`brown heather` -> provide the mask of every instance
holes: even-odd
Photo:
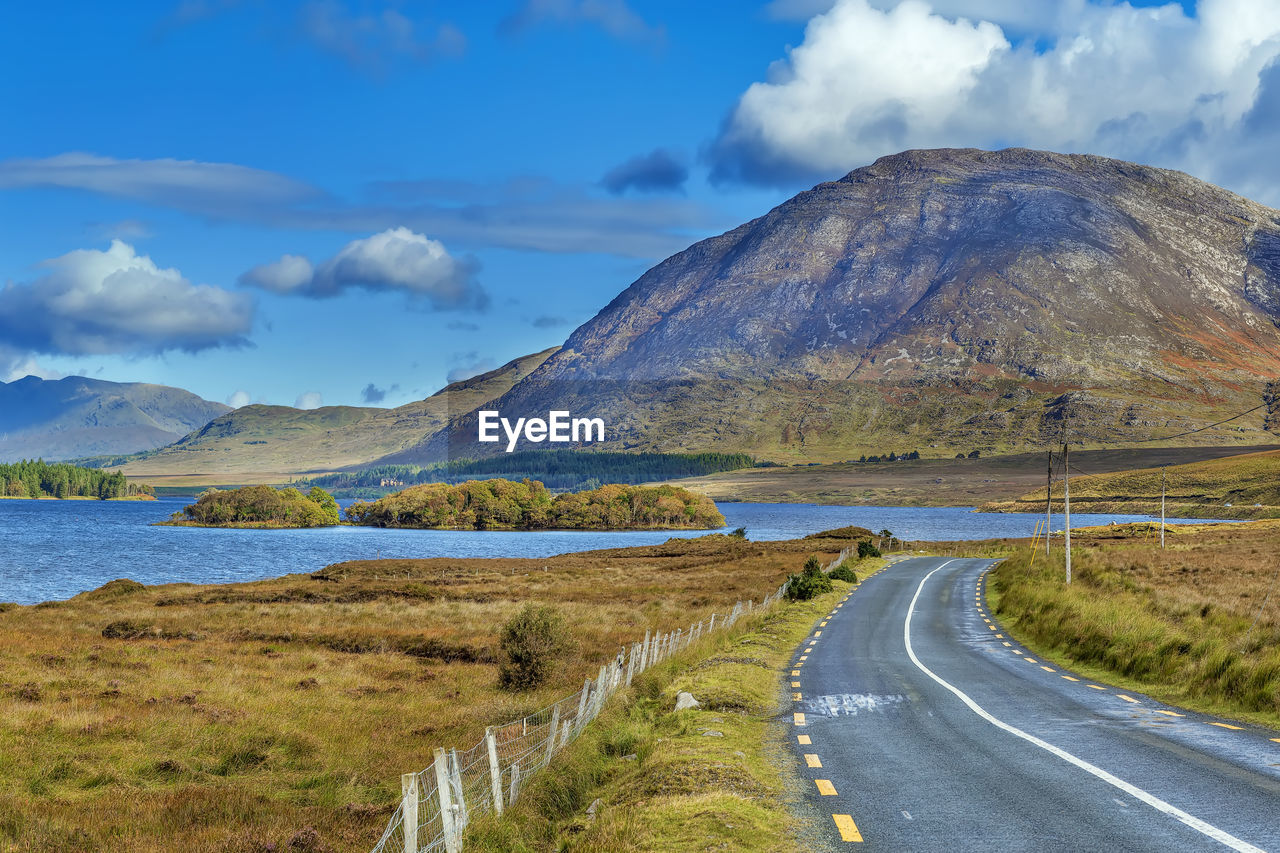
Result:
[[[147,587],[121,580],[63,602],[24,607],[0,605],[0,851],[232,851],[278,849],[357,851],[371,848],[398,798],[400,773],[428,765],[434,747],[475,743],[486,725],[517,718],[574,691],[622,646],[652,629],[673,630],[773,590],[812,553],[827,559],[853,542],[842,537],[762,544],[716,535],[649,547],[591,552],[537,560],[392,560],[347,562],[317,572],[254,583]],[[500,691],[495,653],[500,626],[528,601],[554,605],[563,616],[577,648],[535,692]]]

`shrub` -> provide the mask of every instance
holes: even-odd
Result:
[[[810,556],[800,573],[791,575],[788,580],[787,597],[794,601],[804,601],[833,590],[831,580],[823,573],[821,564],[816,556]]]
[[[571,648],[563,618],[552,607],[527,604],[502,627],[499,645],[499,683],[502,688],[510,690],[530,690],[541,686],[550,674],[553,664]]]
[[[839,580],[851,583],[857,583],[858,579],[854,571],[848,567],[846,563],[842,563],[829,573],[828,577],[834,580]]]
[[[858,542],[857,550],[858,558],[863,559],[869,557],[878,557],[882,556],[881,551],[869,540],[862,540]]]
[[[745,539],[747,535],[747,529],[744,527],[739,527],[732,531],[729,535],[741,539]]]

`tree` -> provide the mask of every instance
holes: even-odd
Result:
[[[573,648],[562,616],[550,606],[529,603],[503,625],[499,642],[499,684],[504,689],[521,691],[534,689],[542,685],[550,674],[555,662]]]
[[[797,601],[809,600],[819,595],[831,591],[833,587],[830,579],[823,573],[821,562],[815,555],[811,555],[806,561],[801,572],[788,577],[787,596],[790,600]]]

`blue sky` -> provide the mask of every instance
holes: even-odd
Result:
[[[10,8],[0,42],[6,61],[0,96],[0,210],[7,235],[0,247],[0,379],[80,373],[110,380],[170,383],[219,401],[396,405],[428,395],[450,380],[561,342],[653,263],[693,242],[763,213],[798,190],[909,147],[1018,145],[1104,154],[1179,168],[1275,205],[1280,168],[1273,154],[1280,132],[1280,3],[1240,0],[1162,5],[1061,0],[776,0],[772,3],[561,0],[461,3],[372,0],[170,0],[122,4],[52,3]]]

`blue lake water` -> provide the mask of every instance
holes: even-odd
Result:
[[[176,582],[213,583],[261,579],[291,573],[315,571],[337,561],[383,557],[543,557],[565,552],[660,543],[673,536],[698,536],[706,532],[506,532],[390,530],[356,527],[277,531],[155,527],[150,524],[164,519],[190,501],[185,498],[167,498],[151,502],[53,501],[0,500],[0,600],[27,603],[66,598],[123,576],[148,584]],[[762,540],[793,538],[849,524],[888,530],[908,540],[951,540],[1030,535],[1040,515],[974,513],[965,508],[848,507],[795,504],[722,503],[728,529],[747,527],[749,539]],[[1075,514],[1072,527],[1141,520],[1146,516]],[[1054,529],[1061,528],[1061,516],[1054,516]]]

